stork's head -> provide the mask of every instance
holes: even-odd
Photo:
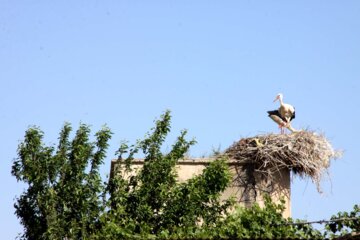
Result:
[[[274,102],[279,101],[277,100],[282,101],[283,97],[283,95],[284,94],[281,93],[277,94],[276,99],[275,97]]]

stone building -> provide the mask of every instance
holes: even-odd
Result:
[[[271,178],[271,180],[256,170],[254,168],[252,164],[230,159],[228,162],[233,178],[232,184],[222,193],[222,198],[225,199],[231,196],[235,197],[239,203],[247,207],[251,206],[256,201],[260,206],[264,206],[263,197],[264,194],[269,194],[274,202],[279,202],[282,197],[285,201],[285,210],[283,214],[284,217],[291,217],[290,186],[290,170],[286,169],[278,170]],[[178,181],[185,181],[193,176],[200,174],[209,163],[215,159],[212,158],[196,158],[190,159],[180,160],[177,165]],[[141,168],[144,163],[142,159],[136,159],[132,161],[135,170]],[[117,160],[113,160],[111,164],[111,172],[110,177],[112,177],[116,168]]]

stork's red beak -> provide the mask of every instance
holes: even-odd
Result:
[[[276,102],[279,98],[279,96],[277,96],[274,100],[273,102]]]

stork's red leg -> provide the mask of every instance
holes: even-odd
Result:
[[[283,130],[283,126],[281,125],[279,125],[280,133],[283,134],[284,133]]]

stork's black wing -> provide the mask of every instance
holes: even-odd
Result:
[[[294,107],[294,111],[290,119],[291,122],[295,117],[295,109]]]
[[[271,111],[267,111],[269,117],[274,116],[274,115],[278,117],[284,121],[285,122],[287,122],[285,118],[282,117],[278,110],[275,110]],[[295,115],[294,116],[295,118]]]

